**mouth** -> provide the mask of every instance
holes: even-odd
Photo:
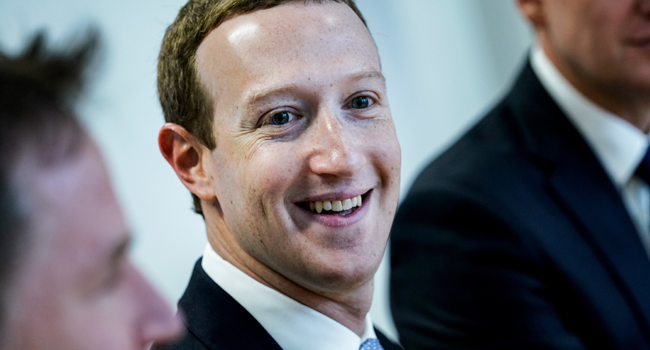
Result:
[[[363,207],[363,204],[369,196],[372,189],[367,192],[354,197],[320,201],[307,201],[295,203],[298,207],[307,210],[317,215],[328,216],[339,216],[344,217],[352,214]]]

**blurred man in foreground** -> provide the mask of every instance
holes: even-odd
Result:
[[[196,210],[204,215],[209,243],[178,306],[185,312],[188,336],[170,349],[330,349],[345,350],[397,348],[374,328],[368,314],[372,299],[374,275],[383,256],[399,193],[400,152],[390,111],[377,49],[353,0],[296,1],[192,0],[184,7],[165,35],[159,62],[159,94],[167,122],[159,134],[160,149],[185,186],[194,194]]]
[[[179,334],[181,325],[158,295],[144,279],[128,258],[130,235],[125,221],[111,187],[108,174],[97,146],[74,115],[73,102],[82,89],[83,73],[97,43],[95,34],[66,51],[50,51],[45,46],[43,36],[39,34],[27,47],[21,55],[13,57],[0,53],[0,289],[1,296],[0,329],[0,348],[10,350],[112,350],[145,349],[152,341],[167,341]]]
[[[522,72],[508,96],[452,147],[425,169],[413,186],[398,213],[393,231],[392,250],[392,308],[402,344],[409,349],[650,349],[650,208],[648,138],[650,127],[650,0],[517,0],[518,5],[535,30],[537,42]]]

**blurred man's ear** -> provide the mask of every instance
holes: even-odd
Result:
[[[162,154],[174,170],[181,181],[189,191],[196,195],[202,200],[208,202],[212,202],[216,199],[212,184],[212,177],[205,170],[203,157],[207,149],[200,141],[181,126],[173,123],[166,123],[160,130],[158,138],[159,147]]]
[[[541,29],[546,25],[545,10],[545,4],[546,0],[515,0],[516,4],[518,7],[521,13],[533,26],[537,30]]]

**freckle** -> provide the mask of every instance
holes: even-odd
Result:
[[[391,170],[394,170],[394,167],[391,167]]]
[[[231,206],[233,203],[232,199],[230,202]]]
[[[330,84],[330,87],[334,86],[332,85],[334,84]]]
[[[311,78],[308,78],[308,80],[311,80]]]

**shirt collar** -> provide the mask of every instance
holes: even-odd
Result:
[[[376,338],[370,315],[366,314],[366,328],[362,337],[343,325],[323,314],[298,302],[291,298],[259,282],[222,258],[208,244],[205,249],[202,261],[202,266],[207,275],[251,314],[284,350],[301,350],[306,348],[307,344],[309,349],[320,350],[340,349],[345,350],[358,350],[363,341],[369,338]]]
[[[533,47],[531,58],[531,65],[543,86],[585,139],[614,183],[618,186],[625,186],[631,178],[644,156],[649,144],[648,136],[623,119],[598,106],[575,89],[561,74],[547,56],[539,44]]]

